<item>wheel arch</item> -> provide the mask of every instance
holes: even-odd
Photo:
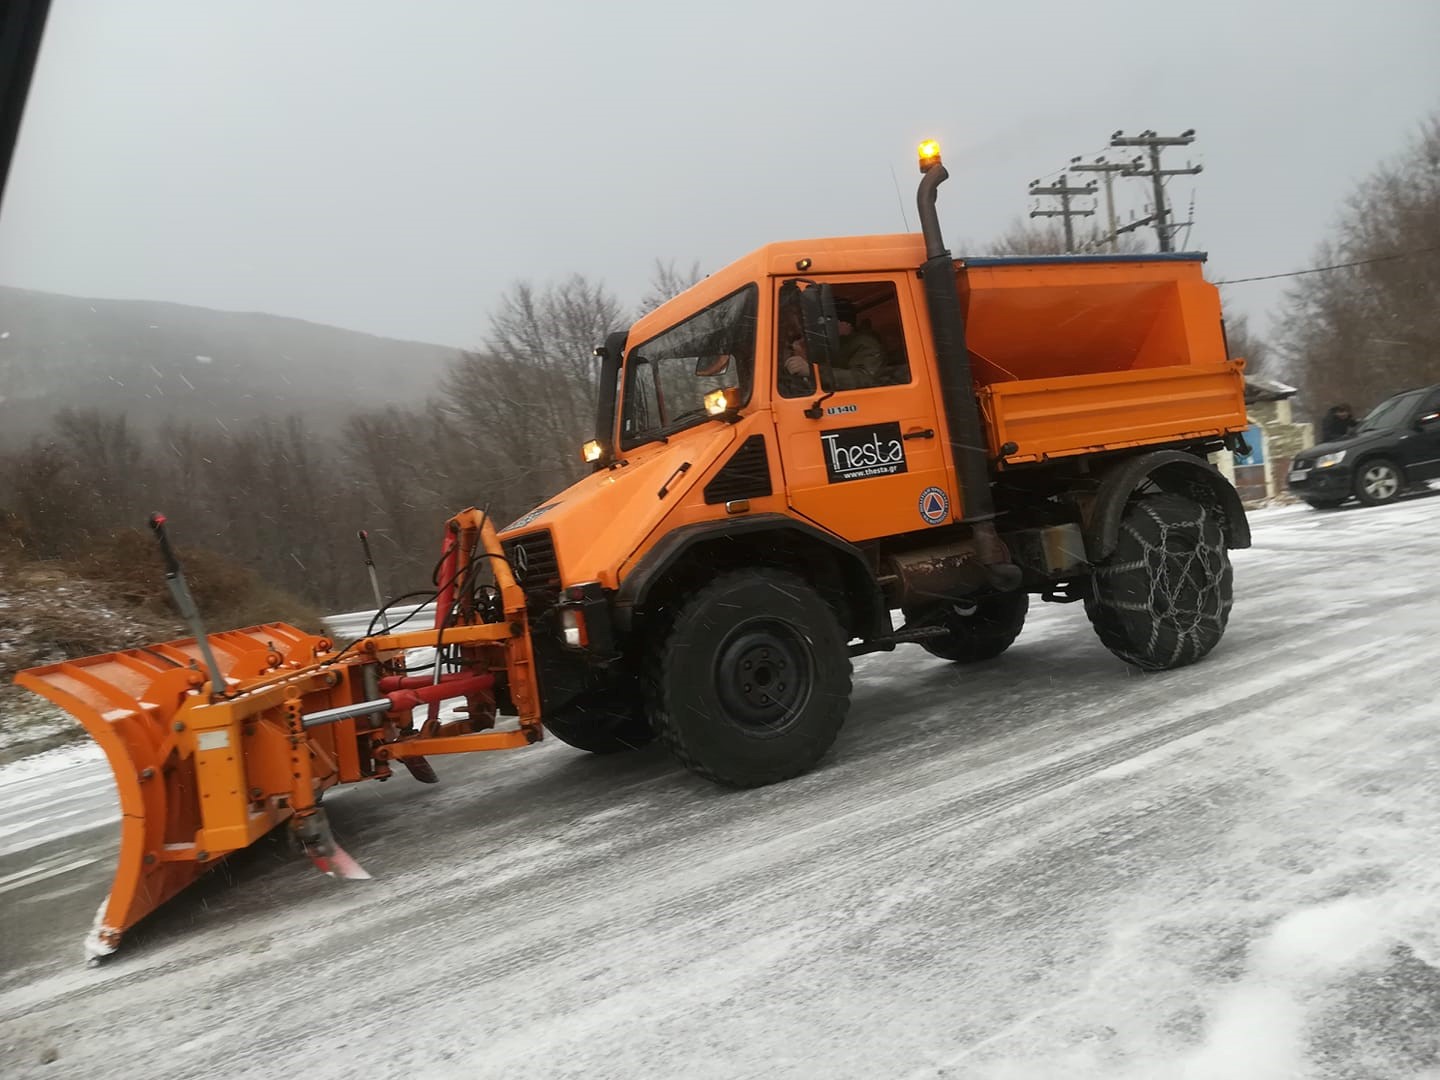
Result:
[[[1405,464],[1396,453],[1394,447],[1377,446],[1358,452],[1351,474],[1358,476],[1360,468],[1378,459],[1386,461],[1397,469],[1404,481],[1409,482],[1409,476]]]
[[[665,611],[668,606],[695,585],[713,578],[717,572],[749,565],[766,565],[790,570],[807,579],[832,604],[849,636],[868,640],[891,633],[888,604],[865,556],[858,548],[818,528],[780,514],[759,514],[744,519],[703,522],[675,529],[648,551],[623,581],[615,599],[616,623],[628,638]]]
[[[1120,462],[1104,474],[1085,518],[1084,530],[1087,553],[1091,563],[1098,563],[1110,555],[1115,547],[1125,506],[1135,491],[1148,482],[1166,492],[1191,498],[1215,512],[1220,521],[1228,549],[1247,548],[1251,543],[1250,529],[1243,505],[1235,488],[1215,467],[1191,454],[1176,450],[1162,450],[1145,453]]]

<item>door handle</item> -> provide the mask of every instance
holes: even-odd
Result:
[[[664,483],[657,493],[657,498],[664,499],[669,492],[671,484],[678,478],[690,470],[691,466],[691,462],[685,461],[680,464]]]
[[[935,433],[933,429],[920,429],[904,433],[902,440],[925,439],[931,439],[935,437]]]

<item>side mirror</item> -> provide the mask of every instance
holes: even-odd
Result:
[[[829,285],[809,281],[791,280],[782,285],[780,293],[781,310],[794,312],[797,305],[808,359],[811,365],[819,369],[819,389],[824,393],[804,412],[807,417],[818,418],[824,414],[820,404],[834,392],[833,366],[840,353],[840,342],[833,290]]]
[[[803,326],[808,354],[812,362],[819,365],[822,373],[822,384],[828,387],[832,384],[831,371],[841,349],[833,292],[829,284],[813,284],[808,288],[801,290],[799,295]]]
[[[594,350],[594,354],[600,361],[593,442],[600,447],[599,457],[591,459],[589,451],[583,451],[585,458],[597,470],[604,468],[613,458],[613,444],[620,374],[624,357],[627,338],[627,331],[615,331],[606,336],[605,343]]]
[[[697,358],[694,370],[695,377],[708,377],[721,376],[729,370],[731,362],[731,356],[727,354],[722,354],[717,356],[702,356]]]
[[[1417,429],[1427,431],[1440,427],[1440,411],[1425,414],[1419,417],[1416,422]]]

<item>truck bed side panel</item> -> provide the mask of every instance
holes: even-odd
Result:
[[[980,402],[990,436],[992,456],[1007,442],[1014,442],[1019,450],[1006,458],[1007,463],[1024,463],[1077,454],[1216,435],[1246,428],[1242,381],[1238,364],[1219,362],[999,383],[980,389]]]

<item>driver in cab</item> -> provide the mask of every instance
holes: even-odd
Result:
[[[840,341],[840,352],[833,366],[834,389],[841,390],[877,386],[880,382],[880,373],[885,364],[885,353],[878,339],[868,332],[856,328],[856,309],[853,301],[837,297],[834,302]],[[813,389],[813,376],[803,337],[792,341],[790,354],[784,362],[783,369],[789,379],[800,387],[797,392],[804,393]]]

